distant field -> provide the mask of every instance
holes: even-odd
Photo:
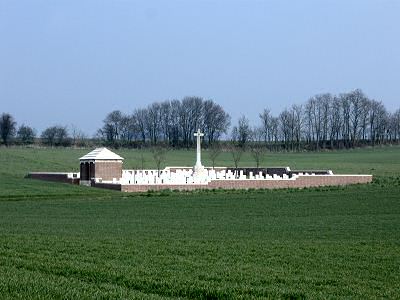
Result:
[[[400,146],[389,146],[380,148],[352,149],[348,150],[319,152],[282,153],[266,152],[261,166],[289,166],[293,169],[298,168],[331,169],[338,173],[366,173],[376,175],[395,175],[399,173],[400,167]],[[0,162],[3,167],[0,172],[10,174],[23,175],[30,171],[63,171],[70,170],[79,171],[79,158],[93,149],[50,149],[0,148]],[[114,150],[125,158],[124,168],[140,168],[142,155],[144,158],[144,168],[155,168],[155,163],[149,150],[124,150]],[[172,166],[192,166],[195,162],[195,154],[194,149],[188,150],[172,150],[168,152],[165,165]],[[217,157],[216,166],[234,166],[231,154],[226,152]],[[254,161],[249,153],[245,153],[238,166],[255,166]],[[208,151],[203,149],[202,160],[204,165],[211,166]]]
[[[376,179],[373,184],[299,190],[217,191],[182,193],[169,192],[130,194],[24,179],[24,175],[29,171],[77,171],[79,157],[90,150],[0,148],[0,298],[59,298],[76,299],[89,298],[184,299],[280,298],[284,299],[369,298],[398,298],[400,294],[400,147],[385,147],[383,148],[315,153],[267,153],[264,166],[289,166],[295,168],[331,169],[337,173],[353,173],[374,174]],[[167,160],[169,165],[193,165],[195,154],[191,151],[170,151]],[[135,150],[116,151],[125,158],[125,168],[139,167],[142,152]],[[233,165],[229,153],[223,153],[218,161],[218,165]],[[143,152],[146,168],[155,167],[150,154]],[[255,165],[249,155],[245,155],[240,166]],[[209,165],[205,151],[204,163]]]

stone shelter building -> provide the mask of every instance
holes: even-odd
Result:
[[[111,151],[106,148],[97,148],[80,158],[80,185],[91,185],[91,180],[96,178],[100,178],[105,181],[115,181],[119,180],[122,176],[122,172],[123,158],[115,153]]]

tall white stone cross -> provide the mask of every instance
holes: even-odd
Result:
[[[204,169],[204,168],[201,163],[201,137],[205,135],[204,134],[203,132],[202,134],[199,128],[194,134],[197,138],[197,148],[196,163],[194,168],[195,170],[195,172]]]

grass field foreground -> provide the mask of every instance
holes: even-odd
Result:
[[[292,190],[211,191],[184,193],[162,191],[157,193],[129,194],[23,179],[27,171],[63,171],[78,167],[77,158],[89,150],[39,149],[0,149],[0,294],[2,298],[79,299],[87,298],[176,299],[226,299],[279,298],[283,299],[370,298],[398,298],[400,289],[400,147],[316,153],[267,154],[266,165],[288,165],[294,168],[331,168],[337,173],[371,173],[377,176],[372,184],[338,187]],[[192,165],[193,153],[188,151],[169,152],[170,165]],[[118,151],[125,159],[127,168],[139,163],[141,151]],[[222,165],[229,161],[229,154],[225,152],[218,163]],[[143,153],[150,169],[152,166],[150,153]],[[243,158],[243,166],[252,164],[248,155]]]

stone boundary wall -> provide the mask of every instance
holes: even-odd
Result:
[[[101,183],[93,181],[91,183],[92,187],[128,192],[145,192],[151,190],[157,191],[167,189],[174,190],[189,191],[201,189],[267,189],[290,188],[299,188],[325,186],[334,186],[354,184],[367,183],[372,182],[372,175],[312,175],[310,176],[300,176],[294,180],[257,180],[253,179],[237,180],[214,180],[207,184],[189,184],[163,185],[159,184],[133,185],[125,185],[109,183]],[[69,178],[67,173],[57,173],[33,172],[28,174],[28,178],[73,184],[79,184],[79,178]]]
[[[259,189],[297,188],[314,187],[323,186],[334,186],[354,184],[364,183],[368,183],[372,181],[372,175],[316,175],[312,176],[300,176],[295,180],[252,180],[248,179],[244,180],[214,180],[207,184],[168,185],[122,185],[118,185],[123,192],[145,192],[150,190],[154,190],[156,191],[168,189],[173,190],[188,190],[188,191],[200,189],[251,189],[249,188]]]
[[[92,180],[91,183],[91,187],[93,187],[107,189],[115,190],[120,191],[122,190],[121,184],[105,183],[99,183]]]
[[[67,173],[52,173],[32,172],[27,175],[28,178],[36,179],[40,180],[58,182],[73,184],[79,185],[80,179],[78,178],[69,178]]]

